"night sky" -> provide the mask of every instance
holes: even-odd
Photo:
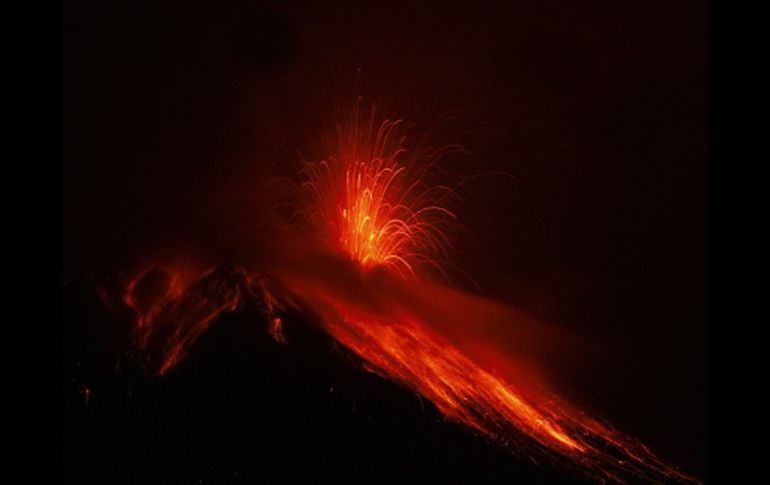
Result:
[[[514,2],[495,8],[448,2],[164,2],[136,1],[95,2],[78,0],[64,5],[63,36],[63,366],[65,479],[69,483],[251,483],[261,481],[377,481],[389,478],[475,482],[581,483],[571,472],[517,458],[441,419],[437,411],[411,393],[357,368],[326,336],[298,317],[287,316],[288,347],[271,341],[253,308],[222,318],[173,374],[163,378],[144,375],[121,351],[129,317],[105,309],[95,288],[111,285],[151,254],[199,248],[229,264],[270,237],[257,222],[264,216],[264,181],[296,174],[299,158],[327,126],[336,102],[357,96],[405,119],[415,134],[427,133],[434,144],[459,143],[469,152],[445,159],[442,175],[449,183],[475,177],[460,187],[458,246],[452,261],[468,275],[455,285],[511,305],[599,344],[605,351],[576,369],[561,369],[559,385],[566,396],[640,440],[684,471],[707,481],[707,10],[704,2]],[[83,384],[94,392],[87,403],[78,391]]]

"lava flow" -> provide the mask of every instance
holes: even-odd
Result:
[[[205,332],[221,313],[236,310],[243,298],[243,292],[251,287],[252,278],[243,271],[226,268],[211,268],[199,273],[190,268],[169,267],[151,269],[141,273],[130,281],[122,301],[137,314],[134,334],[135,346],[139,351],[138,361],[149,371],[163,375],[185,357],[189,349],[198,337]]]
[[[279,311],[289,307],[302,312],[363,361],[365,368],[408,388],[431,401],[445,417],[516,452],[548,457],[600,481],[698,482],[657,457],[641,443],[590,417],[557,396],[538,375],[532,356],[558,351],[571,337],[561,330],[531,319],[510,307],[440,285],[425,276],[432,269],[439,269],[451,246],[445,230],[456,217],[446,206],[451,190],[425,186],[426,172],[442,151],[408,151],[399,121],[377,120],[374,111],[360,119],[358,108],[338,125],[321,162],[304,162],[304,210],[316,239],[299,238],[302,243],[285,239],[269,262],[258,268],[260,277],[236,269],[225,275],[211,270],[188,282],[171,276],[160,282],[159,298],[142,304],[136,280],[130,285],[124,301],[138,312],[137,342],[144,355],[153,354],[153,369],[161,374],[172,368],[220,313],[236,309],[244,296],[257,295],[269,318],[268,329],[276,340],[285,343]]]

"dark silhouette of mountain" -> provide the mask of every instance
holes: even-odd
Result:
[[[223,314],[194,344],[188,356],[164,376],[150,375],[138,366],[132,353],[129,338],[133,315],[125,305],[110,299],[92,279],[80,276],[67,283],[63,290],[63,362],[62,373],[64,436],[63,458],[65,483],[131,484],[303,483],[391,483],[395,481],[441,483],[586,483],[571,472],[514,455],[442,418],[436,408],[410,391],[366,371],[352,354],[340,347],[304,317],[288,314],[282,322],[288,345],[277,343],[267,332],[267,321],[254,301],[236,312]]]

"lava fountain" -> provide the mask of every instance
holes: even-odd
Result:
[[[401,120],[386,120],[378,122],[374,106],[363,120],[357,105],[349,115],[338,121],[333,136],[324,140],[328,157],[320,162],[304,161],[302,170],[307,179],[303,182],[304,213],[330,249],[342,251],[364,268],[385,267],[401,275],[416,276],[416,270],[427,265],[441,269],[434,256],[446,257],[451,244],[445,230],[456,217],[444,204],[453,197],[452,190],[443,186],[425,186],[424,177],[441,157],[457,147],[450,146],[440,150],[418,148],[411,152],[404,148],[405,136]]]

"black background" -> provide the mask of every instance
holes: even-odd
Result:
[[[359,87],[366,97],[394,109],[421,130],[451,113],[446,132],[471,152],[467,157],[446,162],[463,177],[492,170],[510,173],[514,178],[483,177],[463,186],[458,214],[466,232],[455,260],[488,295],[572,330],[610,349],[601,369],[564,372],[567,395],[644,442],[686,471],[705,479],[707,462],[706,199],[707,195],[706,8],[703,2],[587,2],[528,2],[493,8],[434,3],[296,2],[197,2],[70,2],[64,6],[63,70],[64,280],[87,286],[80,274],[108,274],[171,240],[193,241],[212,248],[227,247],[236,232],[225,228],[252,216],[237,193],[254,181],[293,172],[298,154],[318,132],[337,96],[353,96],[350,85],[360,67]],[[65,469],[74,484],[86,474],[98,482],[207,483],[281,476],[358,477],[358,473],[407,475],[474,478],[529,477],[525,481],[566,479],[546,467],[532,468],[443,423],[411,395],[326,356],[323,336],[304,335],[286,349],[271,343],[248,314],[216,326],[176,375],[157,381],[123,369],[116,378],[109,339],[120,332],[101,323],[99,305],[85,289],[65,289]],[[95,390],[88,406],[72,389],[84,382]],[[128,399],[129,381],[143,383]],[[342,397],[328,398],[342,384]]]

